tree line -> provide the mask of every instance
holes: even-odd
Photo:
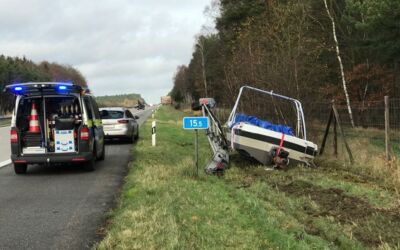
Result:
[[[27,82],[64,81],[71,81],[82,86],[87,86],[86,78],[76,69],[71,66],[54,63],[50,63],[46,61],[39,63],[35,63],[32,61],[25,58],[13,57],[7,57],[3,55],[0,55],[0,113],[8,112],[13,109],[13,97],[10,95],[2,91],[6,85],[16,83]]]
[[[110,95],[102,96],[96,96],[96,100],[100,108],[101,107],[114,107],[121,106],[129,108],[131,108],[138,104],[139,101],[143,103],[145,103],[144,99],[142,98],[140,94],[137,94],[133,93],[131,94]]]
[[[214,2],[208,10],[215,14],[215,32],[204,32],[197,36],[191,60],[188,64],[178,66],[173,79],[174,86],[170,94],[176,103],[190,103],[200,97],[213,97],[221,104],[232,105],[241,86],[245,84],[276,92],[300,99],[307,110],[311,110],[320,103],[335,99],[338,104],[346,105],[346,98],[342,82],[345,81],[349,98],[353,105],[371,105],[378,100],[383,100],[383,96],[399,97],[400,73],[400,1],[395,0],[219,0]],[[340,71],[339,54],[343,66],[343,79]],[[340,50],[340,54],[336,50],[336,45]]]

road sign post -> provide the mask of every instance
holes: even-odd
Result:
[[[190,130],[195,130],[195,160],[196,174],[198,177],[198,130],[201,129],[208,129],[209,127],[209,121],[208,117],[184,117],[183,120],[183,129]]]
[[[196,172],[197,177],[198,175],[198,129],[195,129],[195,160]]]

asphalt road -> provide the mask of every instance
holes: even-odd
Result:
[[[27,175],[15,175],[13,168],[9,165],[0,169],[0,249],[89,249],[99,238],[98,230],[104,224],[107,213],[113,206],[127,171],[127,165],[131,157],[132,144],[117,142],[111,142],[106,145],[106,156],[105,161],[97,162],[95,172],[85,172],[77,166],[55,166],[51,167],[37,166],[29,166]],[[151,115],[151,109],[140,112],[140,125]]]

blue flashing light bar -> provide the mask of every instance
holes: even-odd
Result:
[[[67,90],[67,86],[62,85],[57,87],[59,88],[57,89],[62,90]]]
[[[13,88],[15,89],[13,90],[17,92],[22,91],[22,87],[17,86],[18,87]]]

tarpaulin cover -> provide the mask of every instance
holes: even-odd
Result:
[[[243,114],[236,114],[235,117],[233,125],[234,125],[240,122],[248,123],[252,125],[278,132],[283,133],[287,135],[294,135],[292,130],[290,127],[282,125],[277,125],[270,123],[271,122],[261,120],[254,116],[250,116]]]

